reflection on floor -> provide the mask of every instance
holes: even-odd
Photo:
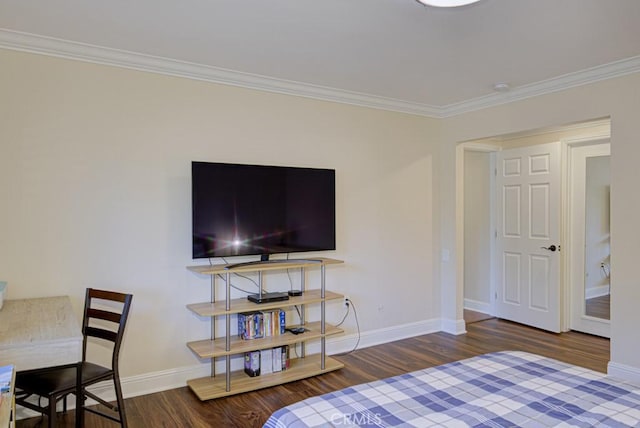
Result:
[[[463,317],[466,324],[468,324],[488,319],[495,318],[494,317],[488,314],[483,313],[470,310],[466,309],[464,309]]]
[[[586,309],[585,311],[587,316],[597,317],[597,318],[610,320],[610,295],[606,295],[588,299],[586,301]]]

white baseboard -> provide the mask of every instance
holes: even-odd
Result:
[[[436,319],[428,320],[380,329],[372,331],[361,332],[360,341],[358,345],[358,349],[364,348],[377,345],[426,334],[434,333],[440,331],[440,320]],[[332,354],[341,353],[351,351],[357,342],[357,333],[353,333],[348,335],[335,336],[327,340],[327,353]],[[319,351],[319,344],[314,343]],[[313,345],[310,349],[316,349]]]
[[[613,362],[609,361],[607,368],[607,374],[612,377],[627,381],[630,381],[636,383],[640,383],[640,368]]]
[[[492,311],[491,304],[486,302],[483,302],[465,298],[464,301],[464,309],[466,309],[487,314],[492,315]]]

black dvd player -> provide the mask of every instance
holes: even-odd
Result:
[[[289,300],[289,295],[285,292],[267,292],[269,293],[256,294],[252,294],[247,296],[248,300],[259,304],[272,302],[279,301],[284,301]]]

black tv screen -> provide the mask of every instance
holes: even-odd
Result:
[[[193,258],[204,258],[249,255],[261,255],[265,259],[269,255],[279,253],[291,253],[335,249],[335,170],[325,169],[200,162],[192,162],[192,228]]]

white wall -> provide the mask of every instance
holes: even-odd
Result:
[[[208,280],[188,273],[190,240],[189,162],[194,159],[220,161],[337,168],[337,251],[325,255],[345,259],[346,265],[329,269],[330,287],[350,295],[358,308],[365,339],[372,341],[399,326],[427,326],[432,319],[442,319],[447,326],[462,320],[462,289],[456,283],[455,146],[459,142],[610,116],[612,121],[611,194],[611,247],[613,276],[611,369],[640,371],[640,348],[634,333],[640,320],[636,254],[640,254],[640,195],[636,192],[640,101],[640,73],[439,120],[237,88],[41,56],[0,50],[0,277],[9,281],[8,298],[69,294],[79,314],[84,288],[90,286],[132,291],[135,295],[132,315],[122,355],[124,376],[135,376],[199,364],[182,343],[206,335],[207,325],[184,309],[185,304],[208,298]],[[338,319],[343,309],[329,305],[329,318]],[[347,338],[354,338],[355,324],[347,323]]]
[[[640,344],[637,340],[636,328],[640,321],[640,313],[637,308],[640,297],[637,274],[637,256],[640,252],[640,229],[636,221],[640,216],[640,195],[637,191],[637,162],[640,157],[640,146],[637,139],[640,134],[640,123],[637,119],[637,112],[640,108],[640,74],[634,74],[464,114],[444,120],[440,162],[440,185],[438,202],[441,210],[439,218],[441,230],[440,240],[443,249],[451,249],[451,261],[441,263],[441,297],[443,318],[460,320],[462,316],[461,291],[456,281],[455,172],[455,149],[457,143],[516,132],[557,126],[611,116],[611,249],[612,289],[616,290],[612,297],[611,336],[611,357],[610,370],[629,375],[634,374],[640,380]]]
[[[195,366],[206,368],[187,348],[184,342],[208,337],[208,323],[187,311],[184,305],[209,299],[209,278],[190,273],[184,268],[191,264],[190,161],[195,160],[336,168],[337,190],[337,250],[322,255],[346,260],[344,265],[327,268],[329,288],[349,295],[357,307],[364,345],[387,339],[403,332],[425,332],[439,317],[437,271],[434,267],[434,191],[438,179],[434,171],[440,122],[420,117],[263,92],[0,49],[0,278],[9,282],[8,299],[69,294],[79,317],[85,287],[101,287],[134,293],[133,307],[122,353],[122,376],[130,378]],[[344,347],[354,346],[356,327],[352,316],[345,324],[347,331]],[[328,304],[328,320],[336,322],[343,316],[342,304]],[[267,286],[279,287],[277,278],[268,278]]]

